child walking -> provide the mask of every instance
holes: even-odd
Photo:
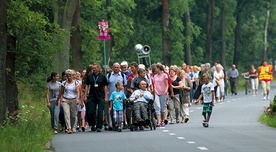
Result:
[[[112,93],[109,99],[110,101],[109,111],[112,111],[113,108],[113,116],[115,124],[115,128],[118,128],[118,132],[122,132],[123,112],[123,103],[126,99],[125,93],[121,91],[124,87],[122,82],[118,82],[115,84],[116,90],[117,91],[112,92]]]
[[[203,96],[203,109],[202,114],[204,118],[203,122],[203,126],[206,127],[210,126],[209,125],[208,123],[209,123],[212,112],[212,111],[214,104],[214,85],[210,82],[209,81],[209,76],[207,73],[203,75],[203,79],[204,83],[202,86],[201,93],[199,97],[196,101],[195,103],[196,105]]]
[[[79,125],[78,129],[79,127],[78,131],[80,132],[82,132],[80,131],[85,132],[85,120],[86,108],[83,100],[81,100],[81,102],[77,105],[78,111],[78,127]]]

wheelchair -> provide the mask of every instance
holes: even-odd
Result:
[[[140,130],[144,130],[144,128],[149,128],[151,130],[156,130],[156,127],[157,121],[154,116],[155,111],[153,107],[153,105],[154,101],[152,100],[151,99],[147,105],[147,109],[148,119],[146,120],[141,121],[137,121],[135,117],[133,105],[135,103],[129,103],[131,104],[130,121],[131,122],[130,127],[129,126],[130,131],[138,130],[139,127]]]

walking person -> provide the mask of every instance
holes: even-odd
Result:
[[[77,105],[79,102],[80,97],[79,88],[79,84],[74,78],[73,80],[74,75],[74,71],[70,69],[69,69],[65,71],[65,72],[67,79],[66,81],[63,81],[60,89],[59,97],[56,102],[57,103],[59,99],[63,99],[61,101],[64,112],[65,123],[67,128],[66,131],[68,134],[72,134],[73,133],[72,126],[73,128],[76,120]]]
[[[157,126],[165,126],[165,124],[164,120],[166,120],[165,116],[165,112],[167,104],[166,102],[166,98],[168,98],[168,90],[169,86],[168,81],[168,75],[163,72],[163,65],[157,63],[155,71],[157,73],[155,74],[153,79],[154,83],[154,93],[155,97],[154,104],[155,110],[157,117]]]
[[[198,99],[197,99],[195,103],[196,105],[203,96],[203,109],[202,114],[204,118],[203,122],[203,126],[205,127],[209,127],[209,123],[211,116],[214,104],[214,86],[210,81],[209,83],[209,78],[208,74],[204,74],[203,76],[204,84],[202,86],[202,92]]]
[[[223,101],[224,97],[224,86],[225,88],[224,81],[224,72],[223,72],[221,64],[217,64],[215,69],[214,74],[213,83],[215,87],[215,95],[217,99],[217,102],[219,102]]]
[[[258,68],[259,74],[259,81],[261,81],[261,83],[263,90],[263,100],[269,100],[270,98],[269,94],[270,90],[270,83],[273,79],[273,69],[272,65],[270,65],[266,62],[268,61],[263,61],[261,66]]]
[[[123,114],[124,114],[123,107],[123,102],[125,102],[126,98],[125,93],[121,90],[124,89],[123,83],[119,81],[115,84],[116,90],[112,92],[112,93],[109,98],[110,101],[109,110],[111,112],[113,111],[114,126],[115,128],[113,129],[119,131],[117,132],[122,132]]]
[[[95,132],[93,131],[101,132],[101,131],[103,124],[103,117],[104,103],[108,103],[108,89],[107,87],[108,85],[106,76],[104,74],[100,73],[101,70],[100,65],[94,63],[92,67],[93,73],[87,76],[86,85],[90,85],[90,87],[88,101],[87,100],[88,87],[86,87],[86,89],[84,97],[84,101],[88,102],[88,121],[91,126],[91,131]],[[96,109],[97,111],[97,116],[96,113]]]
[[[123,86],[122,90],[119,91],[126,92],[127,92],[126,89],[127,84],[127,80],[125,74],[121,71],[120,70],[120,64],[116,62],[116,63],[113,64],[112,68],[112,72],[108,74],[107,74],[108,90],[108,95],[109,99],[111,95],[116,89],[115,84],[118,82],[122,82]],[[105,119],[107,124],[106,124],[105,128],[107,131],[107,127],[108,125],[108,129],[111,130],[113,129],[112,116],[112,115],[109,111],[109,103],[106,103],[105,106],[104,110],[105,114]]]
[[[189,79],[189,75],[182,70],[179,71],[179,76],[181,80],[181,84],[180,97],[180,107],[182,119],[181,123],[187,123],[189,120],[189,108],[191,103],[190,102],[190,91],[192,87],[190,77]]]
[[[49,108],[51,117],[51,125],[55,134],[59,133],[58,132],[59,110],[59,103],[57,106],[55,103],[58,97],[61,84],[58,80],[59,80],[59,74],[56,72],[52,72],[50,76],[47,79],[48,84],[47,87],[46,99],[47,101],[47,107]]]
[[[230,81],[230,84],[232,96],[233,94],[237,95],[237,84],[239,73],[237,69],[236,70],[236,65],[234,64],[233,63],[232,67],[228,72],[228,77]]]
[[[176,69],[174,66],[171,66],[170,69],[170,78],[172,81],[173,94],[170,94],[169,105],[169,109],[170,119],[170,124],[179,123],[180,121],[179,116],[180,118],[180,90],[182,87],[182,85],[180,77],[177,76]],[[176,122],[175,120],[176,117]]]
[[[251,64],[250,69],[248,72],[242,73],[242,76],[247,75],[251,76],[250,77],[252,88],[252,94],[253,96],[257,95],[258,91],[257,93],[258,89],[259,82],[258,77],[258,70],[256,70],[254,65],[252,65]]]

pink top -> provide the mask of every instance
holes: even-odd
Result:
[[[162,75],[155,74],[153,79],[154,81],[154,85],[155,83],[154,88],[155,94],[160,95],[162,95],[167,94],[166,85],[166,80],[165,82],[166,78],[168,81],[168,75],[164,73],[160,74]]]

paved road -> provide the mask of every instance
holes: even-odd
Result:
[[[100,133],[93,132],[87,132],[77,133],[70,135],[63,133],[55,135],[51,142],[52,146],[56,152],[69,152],[82,151],[105,152],[109,151],[116,152],[139,152],[143,151],[148,152],[152,151],[165,152],[171,151],[176,152],[198,152],[202,151],[219,152],[276,152],[276,129],[268,127],[258,122],[260,114],[264,111],[264,107],[269,105],[269,101],[262,101],[261,89],[258,96],[244,95],[244,92],[240,92],[235,96],[228,95],[223,103],[216,103],[213,112],[209,128],[202,128],[202,118],[201,113],[202,109],[202,105],[192,105],[190,109],[190,121],[186,124],[176,124],[158,128],[154,131],[147,130],[130,132],[129,130],[124,130],[120,133],[111,131],[104,131]],[[276,86],[274,83],[271,93],[271,97],[275,95]]]

